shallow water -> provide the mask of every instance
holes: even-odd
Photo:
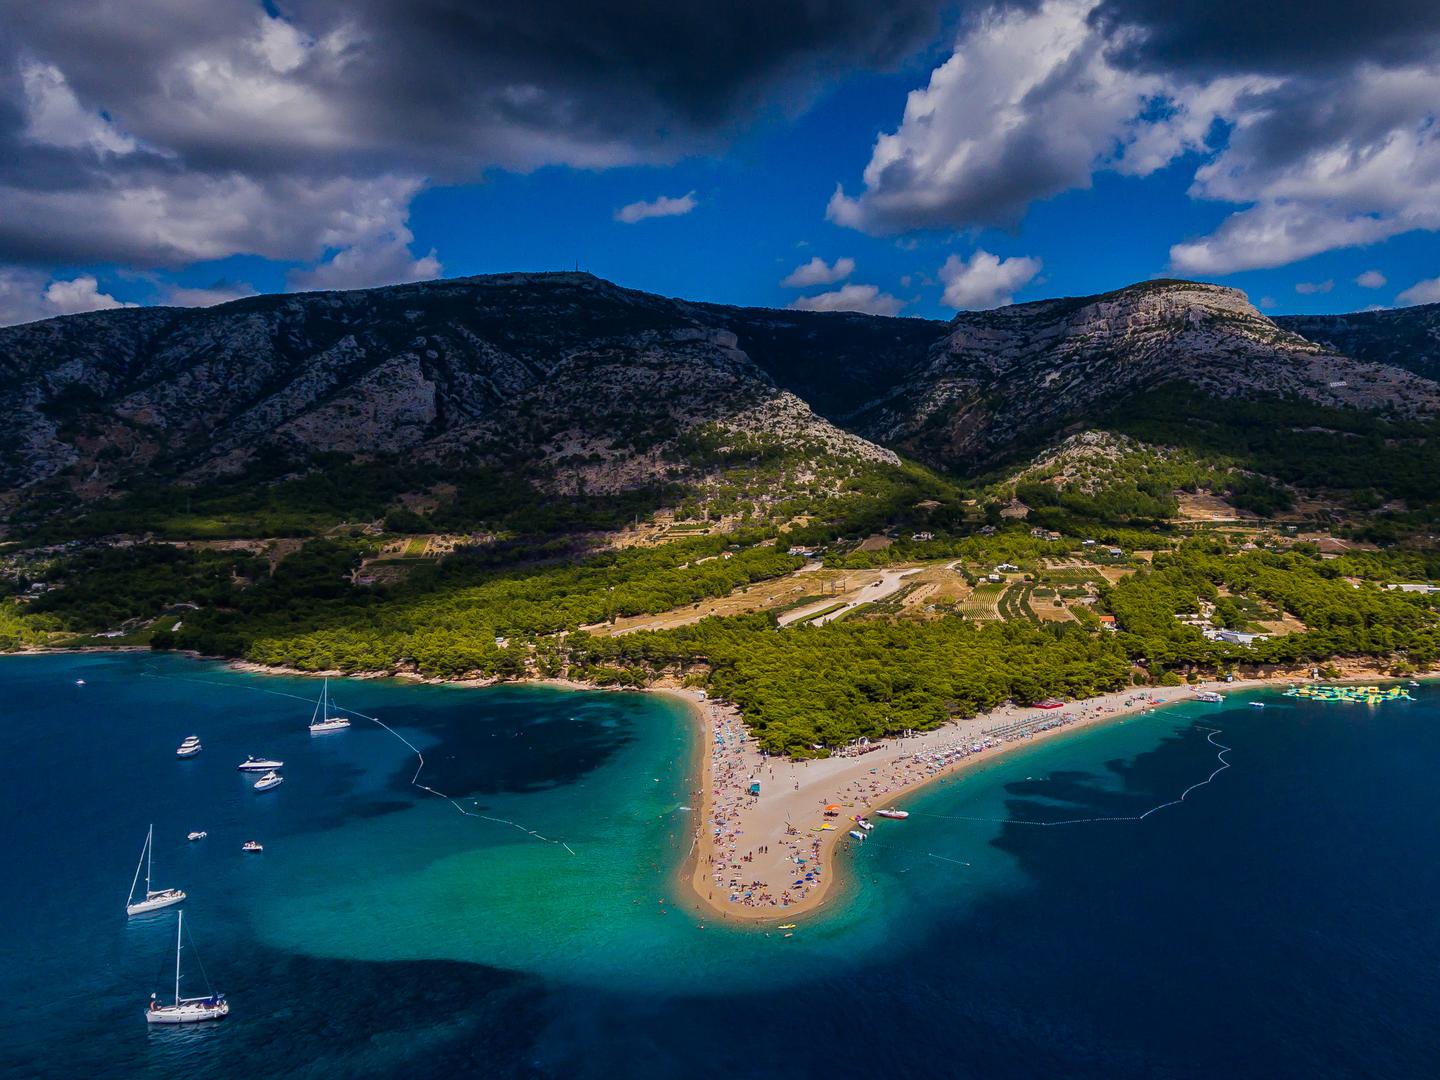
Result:
[[[862,850],[844,852],[846,888],[793,936],[720,926],[690,909],[673,873],[691,843],[691,735],[682,705],[660,697],[526,688],[476,690],[383,682],[332,682],[339,704],[385,721],[426,756],[421,780],[467,809],[410,785],[418,759],[394,734],[363,720],[343,734],[311,739],[306,730],[315,682],[241,674],[175,657],[97,654],[0,659],[0,751],[10,881],[0,892],[6,931],[0,945],[0,1061],[8,1075],[232,1075],[238,1072],[535,1076],[1201,1076],[1434,1075],[1440,976],[1432,775],[1440,750],[1439,712],[1427,701],[1378,707],[1271,701],[1267,710],[1188,704],[1023,750],[911,798],[908,822],[881,822]],[[200,1029],[150,1031],[140,1015],[149,991],[170,986],[175,911],[126,920],[122,906],[148,822],[156,822],[156,884],[186,888],[187,988],[202,988],[197,959],[235,1007],[230,1020]],[[249,752],[285,759],[285,785],[257,795],[233,766]],[[1221,765],[1213,728],[1233,767],[1145,820],[1020,824],[1139,816],[1204,780]],[[173,747],[193,732],[206,744],[198,759],[176,761]],[[242,856],[241,841],[264,841],[263,856]]]

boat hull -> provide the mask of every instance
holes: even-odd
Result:
[[[186,898],[186,894],[181,890],[174,890],[165,893],[147,897],[145,900],[127,905],[127,915],[132,916],[162,909],[183,902]]]
[[[346,730],[351,726],[349,720],[329,720],[309,726],[310,735],[322,735]]]
[[[146,1010],[147,1023],[171,1025],[202,1022],[222,1019],[229,1014],[229,1003],[222,1001],[215,1005],[207,1005],[200,1002],[189,1002]]]

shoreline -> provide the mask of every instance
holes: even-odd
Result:
[[[1062,712],[1007,706],[918,735],[881,741],[879,750],[860,756],[795,761],[761,754],[734,708],[684,691],[670,691],[690,700],[702,722],[698,727],[704,759],[703,788],[692,848],[680,870],[696,915],[718,917],[730,925],[791,922],[813,913],[849,886],[845,870],[834,863],[835,853],[856,819],[895,804],[932,785],[1039,742],[1192,700],[1196,691],[1215,690],[1230,693],[1311,681],[1307,670],[1173,687],[1134,687],[1068,703]],[[1063,714],[1074,719],[1004,741],[985,734],[996,727],[1058,721]],[[1356,665],[1332,681],[1395,680],[1374,669]],[[840,806],[837,817],[824,817],[825,806]],[[749,784],[759,781],[761,796],[748,795]],[[795,881],[788,889],[773,884],[778,881]]]
[[[176,650],[171,654],[225,663],[229,669],[249,674],[370,679],[396,678],[424,684],[480,689],[504,685],[543,685],[565,690],[649,693],[668,697],[685,706],[692,720],[685,779],[695,817],[690,848],[673,870],[684,902],[700,920],[716,916],[729,925],[754,925],[811,915],[849,885],[843,870],[837,874],[834,855],[854,822],[931,786],[1035,743],[1195,699],[1198,691],[1232,692],[1312,681],[1309,668],[1169,687],[1132,687],[1066,703],[1063,709],[1005,706],[916,735],[879,739],[872,753],[799,760],[763,754],[738,709],[699,690],[663,683],[642,687],[604,686],[563,677],[446,679],[403,672],[307,671]],[[1407,677],[1386,675],[1374,665],[1348,662],[1331,682],[1390,681]],[[10,655],[152,651],[132,645],[20,649]],[[1044,723],[1045,727],[1005,737],[994,729]],[[756,895],[756,882],[780,892]],[[788,888],[768,884],[799,876]],[[761,796],[749,795],[749,784],[760,783]],[[825,806],[840,808],[826,822]],[[1433,679],[1437,676],[1420,673],[1409,678]]]

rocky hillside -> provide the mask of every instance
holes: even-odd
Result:
[[[589,275],[565,273],[479,277],[358,291],[256,297],[204,310],[157,308],[96,312],[0,330],[0,508],[34,492],[61,490],[94,499],[143,479],[196,481],[235,473],[260,460],[323,464],[327,455],[394,455],[405,461],[502,465],[553,491],[607,493],[695,478],[733,457],[734,446],[783,448],[806,485],[822,461],[844,469],[898,463],[895,450],[940,467],[962,469],[1037,445],[1144,390],[1179,381],[1218,398],[1272,395],[1409,415],[1440,408],[1440,385],[1391,364],[1406,348],[1382,343],[1389,327],[1433,326],[1434,308],[1377,320],[1341,316],[1332,344],[1319,344],[1263,317],[1236,290],[1181,282],[1151,282],[1097,297],[1046,301],[960,315],[949,324],[858,315],[745,309],[667,299],[614,286]]]
[[[957,467],[988,461],[1012,448],[1027,445],[1091,413],[1113,409],[1128,396],[1165,383],[1186,383],[1213,397],[1281,396],[1330,405],[1413,415],[1440,409],[1440,385],[1386,364],[1350,359],[1282,328],[1260,314],[1239,291],[1211,285],[1161,281],[1141,284],[1101,296],[1036,302],[957,316],[926,362],[885,395],[848,418],[853,430],[935,464]]]
[[[772,367],[800,371],[821,363],[836,335],[883,367],[887,348],[910,332],[912,363],[921,360],[936,328],[851,316],[751,312],[672,301],[616,287],[584,273],[481,277],[350,292],[258,297],[203,310],[157,308],[99,312],[0,330],[0,406],[9,421],[0,436],[0,491],[52,481],[95,496],[141,474],[195,479],[239,469],[267,450],[300,460],[327,453],[401,453],[423,459],[518,463],[549,476],[558,489],[618,490],[669,478],[680,469],[672,454],[683,435],[705,426],[710,436],[761,432],[822,455],[867,462],[895,461],[894,455],[823,420],[741,347],[731,322],[759,342]]]
[[[1274,321],[1283,328],[1336,351],[1364,360],[1401,367],[1431,379],[1440,379],[1440,304],[1429,304],[1410,308],[1334,315],[1277,317]]]

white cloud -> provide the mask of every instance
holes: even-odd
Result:
[[[894,317],[905,306],[905,302],[890,294],[881,292],[876,285],[850,283],[832,291],[797,299],[788,306],[797,310],[833,312],[847,311]]]
[[[287,282],[293,290],[338,290],[367,288],[403,282],[431,280],[440,276],[444,268],[433,250],[426,256],[416,259],[407,245],[413,238],[407,229],[400,234],[343,248],[328,260],[315,266],[295,271],[288,275]]]
[[[1015,224],[1032,202],[1072,188],[1088,187],[1094,170],[1107,168],[1133,175],[1148,175],[1185,150],[1200,148],[1218,111],[1253,84],[1251,79],[1223,79],[1205,87],[1169,86],[1160,76],[1119,69],[1108,58],[1125,40],[1105,37],[1088,19],[1095,0],[1049,0],[1033,10],[996,8],[961,35],[950,58],[932,73],[928,86],[909,94],[899,129],[878,137],[863,175],[864,191],[852,198],[838,185],[826,213],[836,223],[876,234],[919,229]]]
[[[176,286],[169,289],[166,294],[165,303],[176,306],[187,307],[208,307],[257,295],[257,291],[252,285],[242,282],[232,282],[221,280],[208,287],[192,288]]]
[[[1334,279],[1328,279],[1320,282],[1298,282],[1294,287],[1296,292],[1302,295],[1308,295],[1329,293],[1334,288]]]
[[[0,267],[0,327],[89,311],[138,307],[135,303],[122,302],[111,295],[100,291],[97,279],[91,275],[81,275],[69,280],[61,279],[47,280],[48,275],[36,271],[12,267]]]
[[[1257,306],[1262,309],[1271,309],[1277,306],[1277,301],[1273,296],[1265,295],[1259,299]]]
[[[26,137],[32,141],[60,148],[86,148],[99,155],[126,155],[137,149],[135,141],[117,130],[111,122],[96,112],[85,109],[79,102],[60,69],[50,64],[29,63],[22,66],[20,73],[26,101]]]
[[[1217,275],[1284,265],[1324,251],[1378,242],[1403,232],[1440,229],[1440,57],[1421,40],[1383,65],[1370,58],[1340,65],[1244,66],[1135,62],[1146,54],[1147,34],[1098,0],[1041,0],[1033,5],[997,5],[962,29],[952,53],[907,100],[900,125],[876,139],[857,194],[838,185],[826,209],[829,220],[873,234],[1015,225],[1035,201],[1089,186],[1097,171],[1146,176],[1191,152],[1204,156],[1189,191],[1192,197],[1232,204],[1237,209],[1209,234],[1174,244],[1170,264],[1180,274]]]
[[[1414,305],[1436,303],[1440,303],[1440,277],[1419,281],[1398,295],[1397,302],[1402,305]]]
[[[631,203],[617,210],[614,215],[615,220],[629,224],[633,224],[649,218],[678,216],[690,213],[697,206],[696,193],[692,191],[683,196],[677,197],[662,196],[650,201],[643,200]]]
[[[1034,278],[1043,267],[1040,258],[1014,257],[1002,259],[991,253],[977,249],[967,261],[952,253],[940,269],[939,275],[944,287],[942,303],[957,309],[988,309],[1007,305],[1013,302],[1013,293]]]
[[[1383,287],[1387,284],[1387,279],[1380,271],[1372,269],[1363,272],[1354,279],[1356,285],[1368,289],[1375,289]]]
[[[820,256],[815,256],[808,262],[797,267],[780,282],[783,287],[804,288],[816,285],[831,284],[845,279],[854,272],[856,265],[854,258],[844,257],[837,258],[833,264],[827,264]]]

